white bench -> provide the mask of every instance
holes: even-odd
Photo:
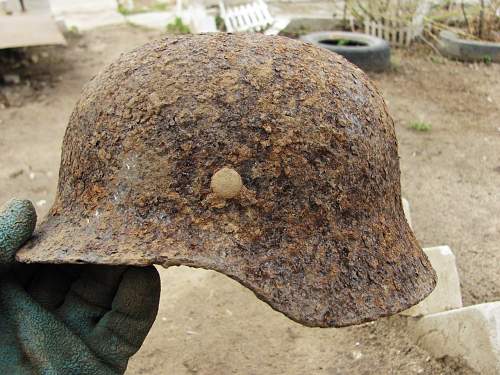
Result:
[[[221,18],[225,21],[226,30],[229,32],[246,32],[250,31],[257,32],[262,31],[267,35],[276,35],[287,26],[290,21],[289,19],[281,18],[274,18],[270,13],[267,4],[262,0],[255,0],[254,2],[232,7],[227,7],[222,0],[219,3]]]

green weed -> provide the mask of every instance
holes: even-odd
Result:
[[[189,26],[185,25],[180,17],[176,17],[174,21],[171,23],[167,25],[167,31],[171,33],[178,34],[187,34],[191,33]]]
[[[427,132],[431,130],[432,128],[431,124],[421,121],[415,121],[410,124],[409,127],[410,128],[417,131],[422,132]]]

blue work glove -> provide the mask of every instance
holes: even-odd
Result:
[[[36,224],[36,212],[30,201],[11,200],[0,211],[0,373],[12,375],[27,374],[59,375],[66,374],[124,374],[129,358],[139,349],[153,323],[157,313],[160,291],[159,275],[154,267],[120,267],[85,265],[28,265],[15,262],[15,252],[31,236]]]

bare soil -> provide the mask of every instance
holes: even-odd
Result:
[[[394,54],[395,70],[372,77],[386,98],[395,122],[400,148],[403,194],[411,203],[414,230],[423,247],[448,244],[456,254],[465,305],[500,300],[499,248],[500,230],[500,65],[471,65],[448,61],[419,51],[411,55],[397,50]],[[459,359],[435,359],[414,344],[405,329],[406,319],[398,316],[359,326],[340,329],[314,329],[302,327],[273,310],[236,282],[215,272],[178,267],[161,271],[163,290],[158,318],[142,349],[130,362],[128,374],[459,374],[474,374]],[[97,72],[121,53],[160,35],[156,32],[122,26],[95,30],[79,38],[71,38],[69,48],[46,48],[27,51],[42,56],[15,68],[4,63],[1,69],[10,69],[20,74],[21,84],[0,86],[0,203],[14,196],[30,198],[36,205],[40,217],[46,214],[55,196],[61,143],[69,116],[83,85]],[[431,130],[424,132],[413,130],[409,125],[417,121],[431,124]]]

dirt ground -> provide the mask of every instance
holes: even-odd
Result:
[[[449,245],[456,253],[465,305],[500,300],[500,150],[500,65],[471,65],[447,61],[421,53],[409,55],[397,50],[394,55],[395,69],[388,73],[372,77],[383,93],[395,121],[399,142],[404,196],[410,201],[415,232],[422,246]],[[142,349],[130,362],[127,374],[291,374],[474,374],[466,366],[452,359],[434,359],[414,344],[406,334],[404,318],[397,316],[361,326],[339,329],[314,329],[301,327],[273,310],[236,282],[215,272],[178,267],[161,271],[163,291],[158,318]],[[122,26],[91,31],[80,38],[72,38],[68,48],[34,49],[29,68],[19,67],[22,84],[0,86],[0,203],[14,196],[28,198],[35,202],[40,217],[47,212],[54,198],[57,180],[61,142],[70,113],[84,83],[121,53],[158,36],[157,32]],[[408,126],[415,121],[430,123],[432,130],[419,133]]]

